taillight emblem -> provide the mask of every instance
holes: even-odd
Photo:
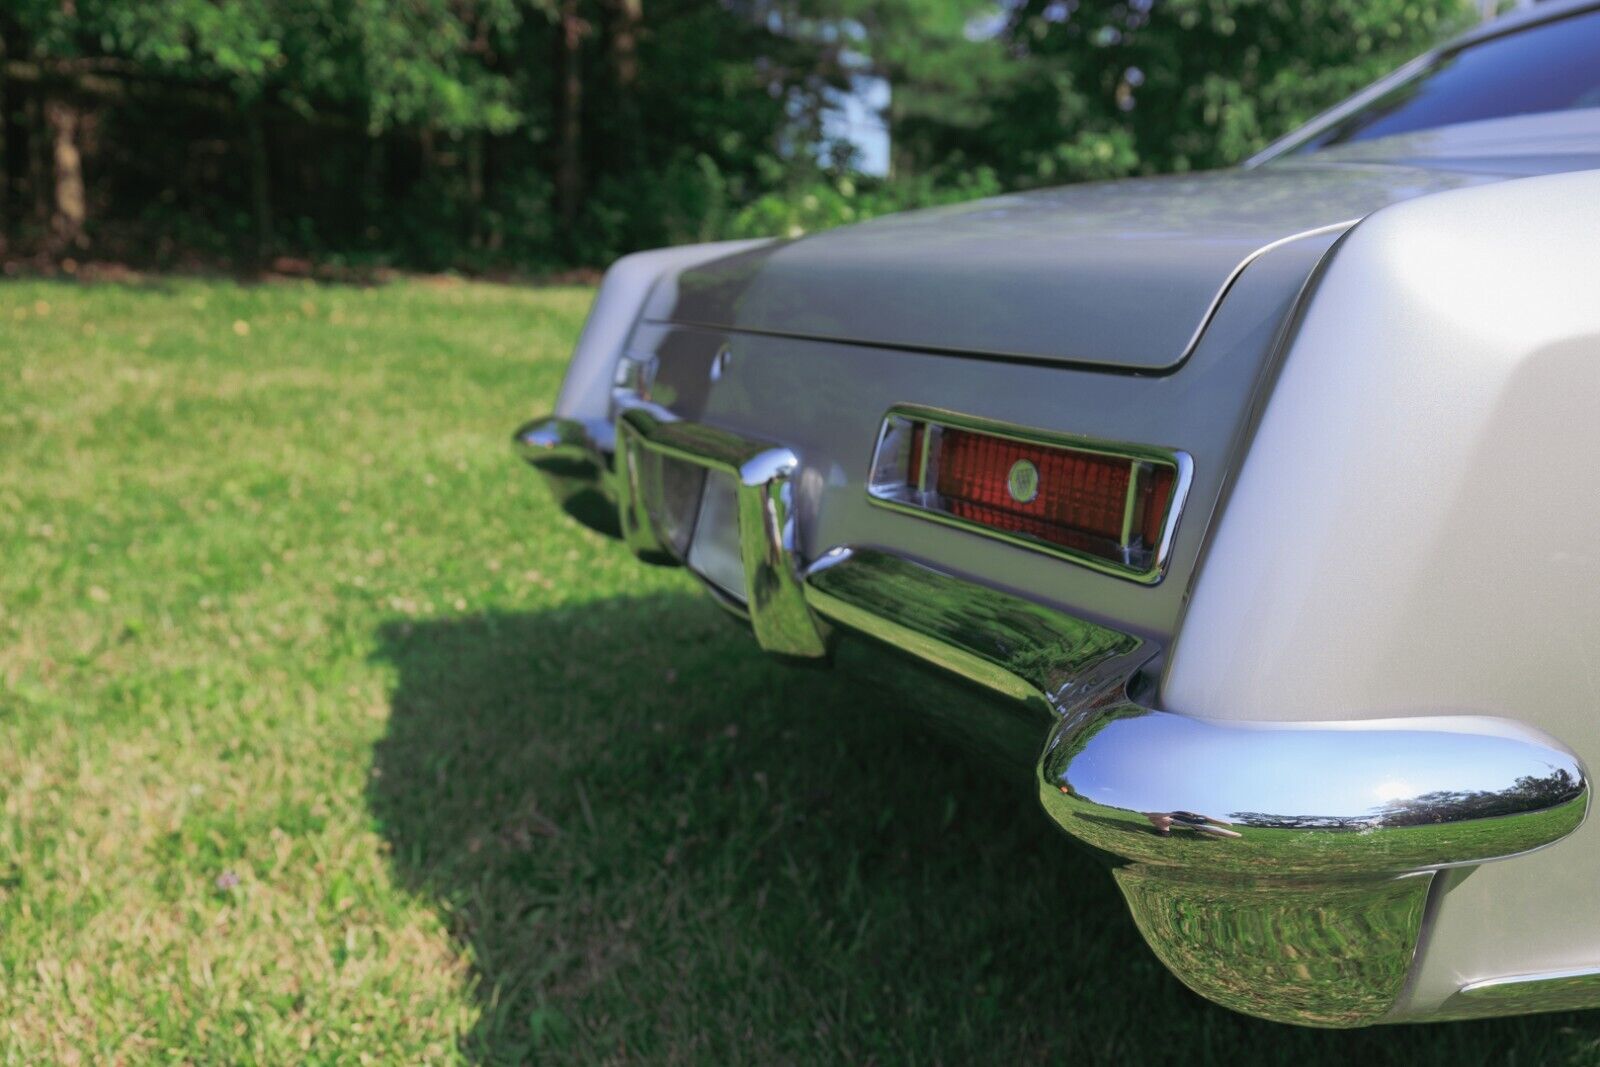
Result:
[[[868,492],[874,503],[971,529],[1141,582],[1160,581],[1190,476],[1190,461],[1184,453],[1138,445],[1109,443],[1031,430],[928,409],[895,408],[884,418],[873,460]]]
[[[1011,467],[1007,476],[1007,488],[1012,500],[1025,504],[1031,502],[1037,497],[1039,489],[1039,473],[1037,467],[1027,459],[1019,459]]]

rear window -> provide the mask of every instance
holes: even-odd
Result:
[[[1297,155],[1326,147],[1463,123],[1521,115],[1600,107],[1600,10],[1591,10],[1487,40],[1443,57],[1437,63],[1293,149]]]

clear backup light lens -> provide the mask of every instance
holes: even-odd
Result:
[[[917,490],[926,454],[926,439],[929,429],[926,423],[892,415],[885,421],[870,477],[870,487],[874,494],[890,493],[897,494]]]
[[[639,482],[645,508],[660,541],[674,557],[681,561],[688,551],[701,501],[702,487],[706,478],[705,468],[639,449],[635,459],[640,465]]]
[[[732,597],[742,602],[746,601],[745,575],[741,552],[737,505],[737,484],[733,476],[717,471],[707,472],[692,541],[686,562],[690,569],[710,581]]]

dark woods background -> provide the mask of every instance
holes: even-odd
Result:
[[[52,265],[99,258],[160,267],[196,263],[244,268],[302,263],[528,271],[597,264],[637,247],[718,237],[797,233],[893,210],[1020,187],[1231,164],[1470,18],[1458,0],[843,0],[0,0],[0,234],[8,260]],[[829,117],[849,102],[880,113],[890,141],[888,174],[862,174],[862,158]]]

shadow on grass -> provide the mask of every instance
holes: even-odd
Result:
[[[370,800],[402,883],[433,900],[472,964],[481,1016],[462,1046],[478,1062],[1228,1063],[1367,1063],[1592,1062],[1600,1029],[1587,1015],[1335,1034],[1273,1026],[1218,1010],[1183,989],[1146,951],[1107,875],[1048,826],[1027,789],[921,732],[918,721],[843,674],[785,668],[763,657],[744,634],[701,598],[685,594],[603,600],[539,613],[386,624],[379,651],[398,671],[389,733],[377,747]]]

